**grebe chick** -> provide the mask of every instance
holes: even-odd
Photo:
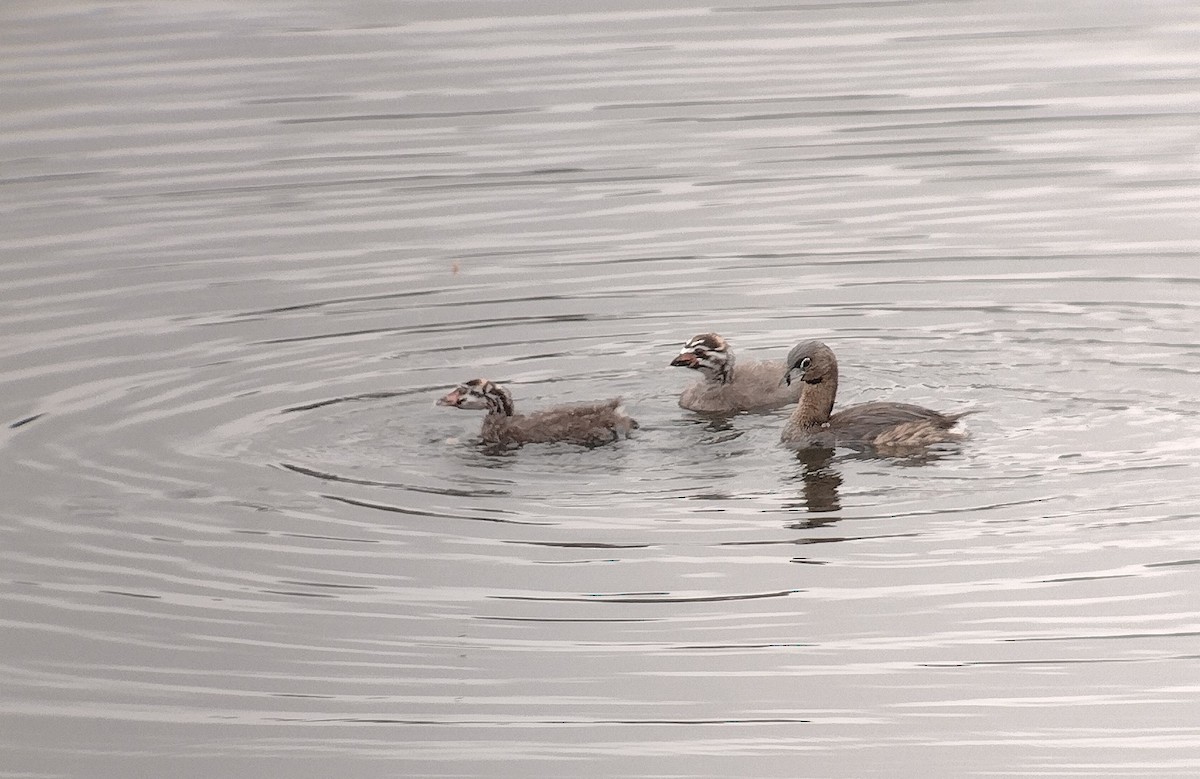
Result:
[[[782,442],[795,448],[845,446],[871,449],[884,454],[914,452],[934,444],[961,441],[966,435],[951,429],[965,413],[944,414],[912,404],[885,402],[863,403],[832,413],[838,384],[837,360],[832,350],[820,341],[806,341],[795,346],[788,355],[783,383],[798,384],[802,390],[800,398],[781,434]]]
[[[797,401],[800,395],[800,387],[783,386],[778,378],[785,365],[779,361],[746,361],[735,364],[733,351],[723,337],[715,333],[702,333],[691,338],[672,361],[671,366],[688,368],[699,371],[703,378],[682,392],[678,404],[685,409],[705,413],[730,414],[742,411],[765,411],[781,407]]]
[[[518,446],[528,443],[566,442],[586,446],[594,446],[618,440],[640,425],[620,407],[620,399],[616,398],[594,403],[563,405],[525,415],[515,413],[512,397],[508,390],[486,379],[473,379],[458,386],[437,401],[435,405],[456,407],[462,409],[487,409],[480,436],[485,443],[504,446]]]

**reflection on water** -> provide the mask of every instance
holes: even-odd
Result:
[[[208,0],[199,4],[7,4],[1,7],[0,234],[1,619],[3,623],[0,772],[19,777],[164,775],[546,776],[1195,775],[1194,577],[1199,556],[1200,237],[1195,220],[1199,11],[1192,4],[872,3],[577,9],[508,4],[243,5]],[[779,359],[801,338],[822,338],[843,355],[842,403],[880,399],[975,410],[964,445],[917,459],[781,448],[785,411],[708,418],[677,407],[688,378],[666,365],[687,336],[712,329],[752,356]],[[514,384],[526,408],[619,395],[642,426],[630,439],[594,449],[537,445],[491,454],[477,444],[479,419],[433,408],[444,388],[475,374]]]
[[[796,460],[800,467],[799,474],[803,486],[802,500],[783,504],[784,508],[790,510],[802,509],[812,512],[822,512],[839,511],[841,507],[838,490],[842,482],[842,476],[833,464],[834,450],[830,448],[811,447],[798,450],[795,455]]]

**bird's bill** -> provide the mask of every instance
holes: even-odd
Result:
[[[463,393],[457,388],[436,401],[436,405],[441,406],[457,406],[463,401]]]

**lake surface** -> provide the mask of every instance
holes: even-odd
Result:
[[[1200,144],[1200,6],[1182,2],[816,2],[714,6],[650,0],[585,11],[554,3],[230,3],[6,3],[0,11],[0,491],[0,777],[443,777],[1194,776],[1200,773]],[[839,353],[842,403],[887,399],[973,413],[966,445],[924,460],[799,456],[777,445],[787,411],[710,420],[675,405],[694,375],[667,365],[687,337],[710,329],[728,336],[741,359],[781,358],[798,339],[823,338]],[[597,449],[542,445],[494,455],[476,444],[481,415],[433,406],[450,386],[480,375],[506,383],[521,410],[620,395],[642,426],[632,439]]]

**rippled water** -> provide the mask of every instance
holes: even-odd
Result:
[[[0,776],[537,776],[1194,775],[1200,772],[1200,399],[1200,233],[1194,213],[1200,189],[1200,12],[1190,3],[814,3],[707,7],[658,1],[584,12],[521,0],[511,3],[363,4],[339,11],[302,3],[8,4],[0,12],[1,355]],[[708,420],[674,405],[692,376],[666,365],[689,335],[721,331],[743,358],[779,358],[801,337],[827,339],[842,361],[842,402],[889,398],[973,413],[967,445],[926,461],[794,455],[776,444],[786,412]],[[450,385],[480,375],[508,383],[521,409],[620,395],[643,426],[631,440],[592,450],[550,445],[491,455],[474,444],[481,416],[432,405]]]

